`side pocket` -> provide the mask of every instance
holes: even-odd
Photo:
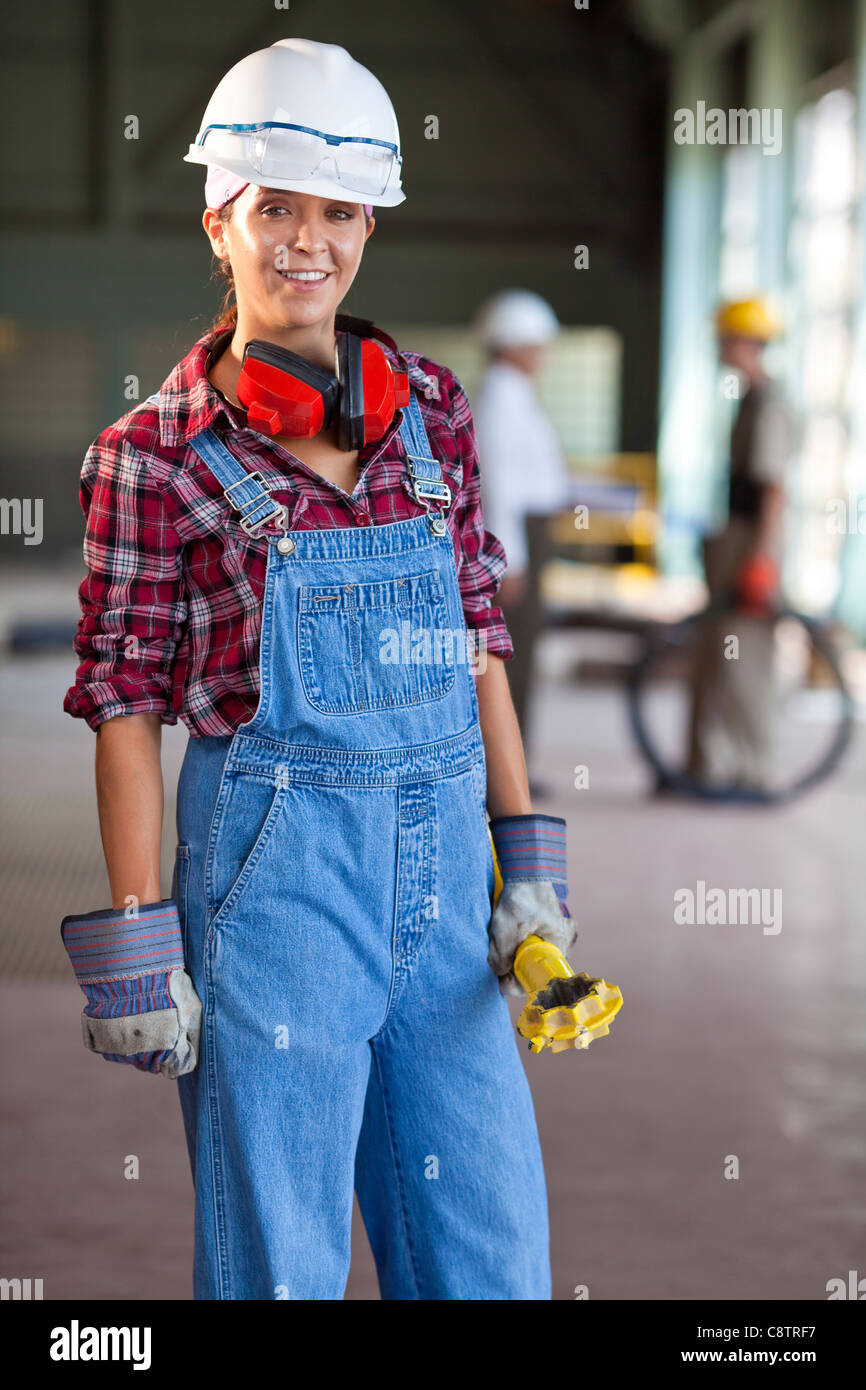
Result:
[[[475,778],[477,794],[481,811],[486,823],[487,815],[486,810],[487,788],[487,778],[486,759],[483,757],[477,760],[473,765],[473,771]]]
[[[492,912],[495,887],[495,876],[493,850],[489,827],[486,804],[487,788],[486,760],[480,759],[471,766],[472,784],[481,822],[486,852],[486,861],[487,888]]]
[[[257,774],[233,771],[226,774],[226,783],[221,793],[222,803],[215,826],[207,873],[208,905],[212,913],[211,927],[215,926],[226,909],[237,909],[240,898],[244,896],[267,846],[285,800],[287,783]]]
[[[187,908],[188,886],[190,866],[190,848],[187,842],[178,842],[176,849],[175,861],[170,896],[176,902],[181,929],[182,939],[185,961],[187,957]]]

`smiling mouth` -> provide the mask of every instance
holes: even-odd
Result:
[[[295,271],[279,270],[278,273],[284,278],[288,280],[303,283],[320,283],[327,279],[331,272],[319,271]]]

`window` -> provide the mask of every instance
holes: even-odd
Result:
[[[828,523],[827,499],[844,499],[865,482],[851,448],[851,405],[854,317],[858,293],[858,269],[856,103],[852,91],[836,88],[802,110],[796,124],[795,211],[790,233],[789,254],[794,289],[795,319],[793,327],[793,394],[802,416],[802,446],[791,501],[791,552],[787,586],[796,605],[807,611],[825,611],[837,600],[846,544],[863,544],[862,536],[841,534]]]
[[[619,334],[609,328],[564,328],[556,339],[538,387],[540,397],[550,415],[567,455],[572,459],[616,453],[619,446],[622,343]],[[384,325],[401,347],[422,353],[454,370],[472,400],[484,370],[484,356],[471,327],[454,328],[440,325],[391,325]]]

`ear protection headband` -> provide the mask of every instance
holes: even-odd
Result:
[[[376,342],[348,331],[337,339],[336,370],[334,374],[293,352],[263,340],[252,340],[246,344],[236,396],[246,408],[250,424],[265,433],[309,438],[328,428],[337,414],[339,448],[354,451],[383,437],[397,410],[409,405],[408,374],[394,371],[386,354]]]

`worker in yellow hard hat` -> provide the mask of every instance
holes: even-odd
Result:
[[[740,340],[761,346],[781,335],[781,321],[763,297],[725,302],[719,306],[715,318],[717,333],[721,340]]]
[[[729,517],[723,530],[704,538],[703,557],[710,596],[728,609],[704,623],[694,685],[689,762],[689,775],[707,785],[762,789],[770,778],[773,678],[773,628],[764,615],[778,599],[785,470],[796,445],[793,414],[777,384],[765,373],[764,358],[766,343],[782,334],[781,321],[764,298],[756,297],[721,304],[715,318],[720,360],[736,371],[739,405],[730,440]]]

